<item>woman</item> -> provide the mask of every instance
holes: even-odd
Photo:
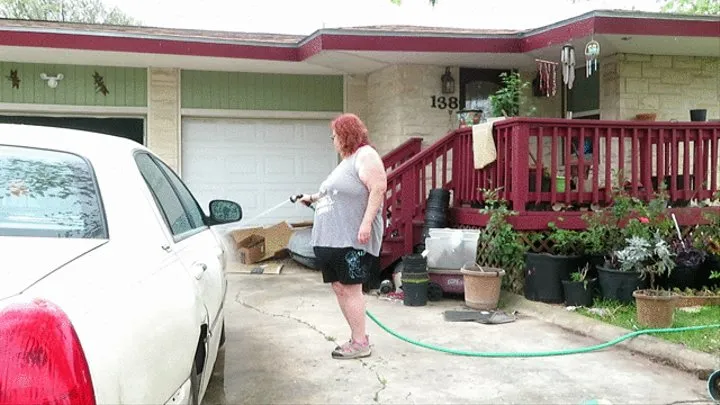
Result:
[[[365,329],[365,302],[361,286],[372,273],[379,271],[379,257],[383,231],[383,219],[381,215],[387,184],[385,168],[381,158],[375,149],[369,145],[368,131],[362,121],[354,114],[343,114],[331,123],[333,145],[343,159],[321,185],[317,194],[303,196],[299,201],[307,205],[316,203],[311,242],[325,282],[331,284],[342,312],[351,330],[351,339],[346,343],[335,348],[331,357],[338,359],[350,359],[371,356],[370,342]]]

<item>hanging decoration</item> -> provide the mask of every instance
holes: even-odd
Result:
[[[18,75],[17,70],[10,70],[10,74],[7,78],[11,83],[12,88],[19,89],[20,83],[21,81]]]
[[[567,44],[562,47],[561,54],[561,60],[563,71],[563,81],[566,86],[571,90],[573,85],[575,76],[575,51],[573,45]]]
[[[598,70],[598,57],[600,53],[600,44],[594,39],[587,43],[585,47],[586,67],[586,77],[588,77]]]
[[[94,82],[96,91],[106,96],[109,92],[109,91],[104,83],[104,79],[96,70],[93,75]]]
[[[535,59],[539,78],[539,91],[547,97],[554,96],[556,95],[557,85],[557,64],[559,63],[540,59]]]

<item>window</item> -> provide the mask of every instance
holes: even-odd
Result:
[[[94,173],[88,161],[74,154],[57,151],[24,147],[0,146],[0,236],[56,237],[54,238],[108,238],[108,230]]]
[[[196,228],[204,226],[204,216],[197,202],[189,190],[176,174],[166,165],[162,162],[156,159],[153,159],[169,179],[194,226]]]
[[[191,231],[199,226],[192,221],[185,210],[179,198],[173,189],[170,183],[161,170],[147,153],[138,153],[135,157],[136,162],[140,171],[164,216],[167,223],[173,235],[177,236]]]

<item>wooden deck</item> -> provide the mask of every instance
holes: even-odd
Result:
[[[472,129],[464,128],[451,132],[425,150],[418,151],[419,144],[414,142],[412,152],[393,151],[395,160],[389,169],[386,202],[386,229],[381,261],[384,269],[391,265],[419,244],[424,220],[425,204],[430,188],[444,188],[451,191],[451,224],[456,227],[483,227],[486,219],[478,210],[483,204],[483,189],[498,189],[500,197],[506,200],[519,215],[512,220],[519,230],[546,230],[548,222],[564,217],[563,227],[581,229],[586,225],[580,216],[593,208],[611,204],[613,187],[622,187],[634,197],[649,201],[663,184],[681,225],[692,225],[702,222],[702,209],[690,207],[690,201],[709,199],[717,193],[720,185],[718,174],[720,142],[720,123],[615,121],[526,118],[512,118],[495,123],[493,133],[497,154],[496,161],[481,169],[474,168]]]

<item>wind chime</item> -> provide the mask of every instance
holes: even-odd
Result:
[[[540,59],[535,59],[539,78],[539,91],[548,97],[556,95],[557,85],[556,79],[557,73],[557,64],[559,63]]]
[[[567,89],[572,89],[573,84],[575,77],[575,51],[573,45],[567,44],[562,47],[561,54],[561,61],[563,72],[563,80],[564,84],[569,88]]]
[[[598,70],[598,57],[600,53],[600,44],[594,39],[587,43],[585,47],[586,67],[586,77],[588,77]]]

